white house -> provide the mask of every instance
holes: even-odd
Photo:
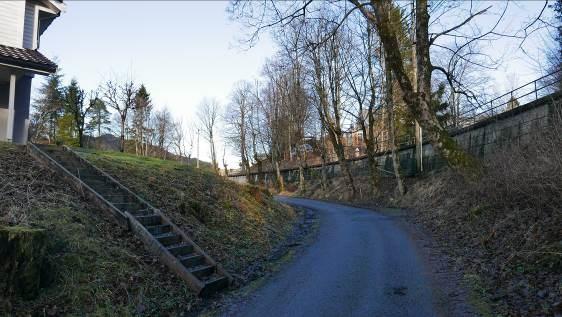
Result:
[[[22,144],[27,143],[27,133],[29,121],[31,86],[32,78],[36,75],[47,75],[56,71],[57,65],[38,52],[41,35],[65,8],[62,0],[0,0],[0,141],[7,141]]]

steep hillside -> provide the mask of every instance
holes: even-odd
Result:
[[[25,148],[0,142],[0,240],[6,232],[9,240],[21,232],[43,231],[46,235],[40,239],[45,242],[44,255],[40,259],[42,263],[40,288],[37,296],[29,296],[9,283],[15,274],[10,274],[11,262],[5,257],[0,260],[0,315],[129,315],[142,315],[177,314],[190,311],[206,303],[193,296],[185,284],[147,252],[140,241],[121,229],[77,195],[53,173],[39,165],[25,152]],[[152,160],[141,163],[128,156],[116,158],[108,153],[107,156],[91,154],[90,158],[100,160],[112,170],[128,169],[119,172],[124,175],[130,175],[135,188],[145,188],[152,193],[153,201],[159,208],[174,204],[172,193],[183,198],[178,204],[177,214],[169,213],[182,220],[183,227],[191,230],[197,236],[197,240],[242,280],[251,277],[249,263],[258,263],[267,257],[275,241],[282,240],[284,234],[289,231],[294,215],[292,211],[272,201],[270,197],[259,191],[235,186],[201,172],[195,180],[191,170],[164,161]],[[195,188],[203,190],[202,194],[191,192]],[[190,185],[179,188],[181,183]],[[0,253],[7,251],[0,246]],[[236,199],[238,191],[243,193]]]
[[[293,211],[275,202],[269,193],[256,187],[242,186],[218,176],[207,169],[198,170],[192,166],[173,161],[162,160],[115,152],[82,150],[78,153],[88,160],[110,174],[156,207],[159,208],[206,250],[230,272],[242,282],[251,278],[266,253],[272,250],[283,236],[288,233],[295,215]]]
[[[562,314],[562,177],[562,125],[554,125],[554,130],[532,136],[534,141],[524,144],[512,144],[500,148],[481,162],[480,168],[472,173],[454,171],[448,168],[418,177],[406,179],[407,194],[399,198],[395,193],[396,182],[391,178],[383,178],[378,196],[368,195],[368,179],[357,177],[356,181],[363,194],[355,203],[372,206],[402,207],[409,210],[409,220],[419,224],[430,232],[446,251],[456,259],[456,265],[464,270],[467,280],[475,289],[475,301],[485,316],[549,316]],[[329,192],[323,192],[318,182],[309,185],[307,191],[299,194],[310,197],[346,200],[344,179],[334,179]]]

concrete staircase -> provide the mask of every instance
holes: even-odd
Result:
[[[196,292],[201,296],[208,296],[228,286],[232,281],[231,276],[199,247],[164,214],[110,176],[82,158],[70,149],[65,147],[50,146],[29,144],[28,148],[31,155],[61,175],[76,190],[94,203],[108,214],[115,218],[118,224],[129,229],[143,241],[149,250],[159,257],[162,262],[181,278]]]

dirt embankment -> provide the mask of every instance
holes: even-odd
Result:
[[[78,196],[52,172],[39,165],[25,152],[25,148],[0,142],[0,228],[24,228],[39,229],[47,235],[44,260],[48,269],[48,283],[43,283],[36,298],[23,298],[9,284],[0,300],[0,315],[137,315],[152,315],[188,313],[213,304],[213,300],[203,301],[192,294],[186,285],[143,248],[143,244]],[[294,212],[273,201],[270,195],[255,188],[234,185],[204,173],[195,173],[189,168],[170,162],[151,160],[149,165],[135,164],[133,156],[112,159],[99,156],[107,168],[124,182],[171,216],[202,245],[237,277],[238,282],[243,283],[259,274],[275,244],[283,239],[290,230],[295,217]]]
[[[422,225],[456,261],[456,265],[462,267],[467,281],[475,292],[474,303],[484,315],[521,316],[550,316],[562,313],[562,187],[562,135],[555,131],[549,135],[542,135],[529,144],[519,146],[512,144],[500,150],[481,164],[481,169],[469,175],[446,169],[422,177],[406,179],[408,191],[404,197],[396,197],[394,180],[387,178],[382,180],[378,196],[369,195],[368,179],[357,179],[361,192],[361,198],[353,202],[365,205],[408,208],[410,221]],[[319,184],[311,184],[303,196],[348,201],[343,180],[333,180],[330,192],[323,192]]]

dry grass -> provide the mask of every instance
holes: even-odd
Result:
[[[193,167],[173,161],[167,161],[114,152],[92,151],[82,151],[83,156],[112,175],[165,213],[218,261],[242,283],[260,273],[262,263],[271,251],[289,233],[296,216],[293,210],[274,201],[269,193],[256,187],[239,185],[214,174],[208,169],[198,170]]]
[[[20,298],[0,298],[0,315],[75,315],[82,316],[175,315],[196,310],[205,305],[212,305],[213,301],[203,301],[192,294],[186,285],[143,248],[143,244],[73,193],[54,173],[41,167],[25,152],[25,148],[0,142],[0,225],[19,225],[48,229],[50,242],[48,260],[52,268],[53,281],[35,300],[24,300]],[[243,281],[252,277],[274,243],[280,241],[291,226],[293,211],[274,202],[268,194],[252,187],[240,187],[204,173],[199,173],[173,162],[151,159],[143,163],[137,157],[107,152],[103,154],[90,154],[89,157],[100,162],[129,185],[173,217],[185,229],[196,236],[197,240]]]
[[[559,125],[554,125],[553,131],[534,136],[529,142],[520,145],[513,143],[499,149],[483,163],[481,173],[477,178],[464,176],[449,170],[426,177],[412,185],[407,195],[400,201],[401,205],[418,211],[417,218],[434,231],[456,256],[469,274],[475,273],[480,276],[487,294],[496,312],[508,315],[542,316],[552,314],[554,305],[562,299],[562,243],[562,132]]]
[[[31,315],[152,315],[157,312],[166,313],[190,310],[200,302],[175,275],[157,263],[157,259],[145,251],[141,242],[120,229],[114,222],[90,207],[88,203],[79,198],[52,172],[41,167],[25,152],[25,148],[0,142],[0,225],[19,225],[47,230],[49,239],[47,260],[51,269],[52,285],[41,290],[39,297],[33,300],[24,300],[20,298],[1,298],[0,303],[0,315],[26,316]]]
[[[496,150],[494,154],[486,158],[476,176],[466,176],[461,173],[445,169],[421,177],[406,179],[408,191],[404,197],[396,197],[394,180],[390,178],[383,179],[378,197],[364,196],[354,202],[364,204],[404,207],[412,211],[413,219],[429,229],[439,241],[457,260],[471,281],[478,280],[478,292],[497,315],[518,316],[549,316],[558,308],[562,314],[562,306],[556,304],[562,301],[562,113],[553,119],[552,130],[530,136],[520,144],[515,140]],[[311,197],[344,200],[345,183],[340,179],[333,179],[330,191],[323,193],[318,183],[310,184],[304,195]],[[357,182],[362,191],[368,192],[368,178],[357,177]]]

